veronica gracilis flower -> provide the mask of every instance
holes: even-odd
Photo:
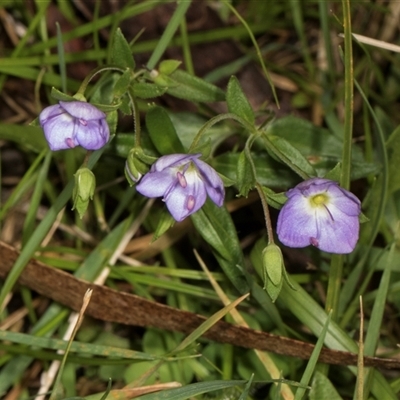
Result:
[[[147,197],[153,198],[162,196],[170,213],[176,221],[181,221],[201,208],[205,202],[208,195],[213,202],[218,206],[222,206],[224,199],[225,192],[222,180],[214,169],[204,162],[199,159],[200,154],[174,154],[161,157],[153,164],[149,172],[143,176],[136,188],[138,192]]]
[[[290,247],[298,248],[312,245],[324,251],[339,254],[345,254],[353,251],[358,240],[359,234],[359,215],[361,211],[361,205],[359,199],[353,194],[342,188],[335,182],[327,179],[313,178],[301,183],[286,193],[288,199],[278,215],[277,234],[281,242]]]
[[[52,151],[73,148],[76,146],[80,146],[88,150],[97,150],[104,146],[108,141],[110,136],[109,127],[106,121],[106,115],[94,106],[86,102],[78,101],[69,101],[71,102],[60,101],[59,104],[47,107],[39,114],[39,120],[44,132],[45,137]]]

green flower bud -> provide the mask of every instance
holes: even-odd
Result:
[[[82,218],[87,209],[89,202],[93,197],[96,185],[95,175],[89,169],[85,167],[78,170],[74,176],[75,178],[75,183],[73,191],[73,202],[74,200],[73,209],[77,210],[81,218]]]
[[[267,245],[267,247],[263,250],[262,254],[263,268],[264,288],[267,292],[271,298],[273,302],[276,300],[279,294],[282,287],[284,274],[284,265],[282,253],[280,248],[276,244],[272,243]]]
[[[133,148],[129,153],[126,161],[125,168],[125,175],[130,185],[132,186],[139,181],[144,174],[148,172],[148,166],[140,159],[143,152],[140,148]]]
[[[177,60],[164,60],[163,62],[162,60],[159,66],[159,70],[160,74],[166,75],[170,75],[172,73],[180,66],[182,62]]]
[[[166,87],[177,86],[177,83],[167,75],[163,74],[156,70],[152,70],[149,74],[154,83],[162,87]]]

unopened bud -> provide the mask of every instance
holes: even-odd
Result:
[[[262,254],[263,265],[263,269],[264,287],[267,292],[271,298],[273,302],[276,300],[279,294],[282,287],[283,282],[284,266],[282,253],[280,248],[273,243],[267,245]]]
[[[93,197],[95,190],[96,184],[96,180],[94,174],[87,168],[80,168],[74,176],[75,178],[75,185],[73,191],[73,202],[74,200],[73,209],[77,210],[81,218],[82,218],[87,209],[89,202]]]
[[[135,148],[129,152],[126,162],[125,167],[125,175],[130,185],[132,186],[139,181],[144,174],[148,171],[148,166],[142,161],[138,158],[138,154],[142,151]]]

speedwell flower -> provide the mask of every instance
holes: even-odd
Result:
[[[58,105],[49,106],[42,111],[39,117],[40,123],[44,131],[45,137],[52,151],[73,148],[79,145],[88,150],[96,150],[101,148],[108,142],[110,134],[108,125],[106,121],[106,115],[94,106],[86,102],[78,101],[69,101],[71,102],[60,101]]]
[[[287,246],[297,248],[312,245],[324,251],[339,254],[344,254],[352,252],[358,240],[359,234],[359,215],[361,211],[360,201],[356,196],[341,187],[335,182],[327,179],[313,178],[301,183],[286,193],[288,199],[278,215],[277,234],[281,242]]]
[[[181,221],[201,208],[205,202],[208,195],[215,204],[222,207],[225,192],[222,180],[214,169],[204,162],[199,159],[201,154],[174,154],[161,157],[153,164],[149,172],[143,176],[136,188],[138,192],[147,197],[153,198],[158,197],[163,197],[169,211],[176,221]]]

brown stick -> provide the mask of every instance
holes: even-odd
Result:
[[[92,284],[78,279],[72,275],[58,269],[49,267],[35,260],[31,260],[25,268],[19,279],[19,283],[39,293],[76,311],[80,309],[83,297],[88,287],[93,289],[92,299],[85,314],[100,320],[144,327],[154,327],[176,332],[189,333],[205,321],[205,317],[144,299],[135,295],[119,292],[109,288]],[[220,321],[204,334],[206,338],[223,343],[228,343],[236,346],[267,351],[278,354],[307,359],[309,358],[314,347],[312,344],[242,327],[236,326]],[[357,365],[357,354],[323,348],[320,354],[320,361],[324,363],[342,365]],[[7,244],[0,242],[0,278],[5,278],[18,256],[18,252]],[[375,357],[364,357],[365,366],[372,366],[389,369],[400,369],[400,361],[393,359],[383,359]]]

